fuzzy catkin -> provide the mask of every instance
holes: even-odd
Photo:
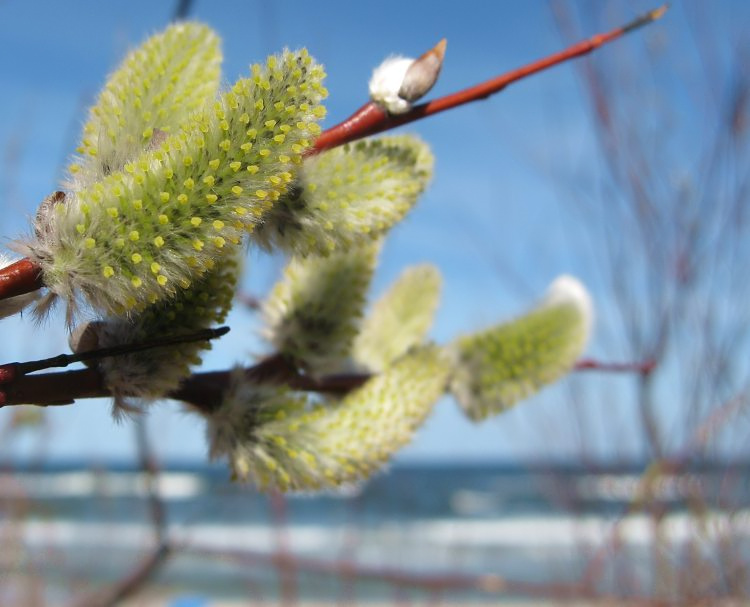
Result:
[[[219,37],[208,27],[202,24],[186,22],[171,25],[164,31],[153,36],[127,55],[116,71],[110,75],[94,106],[90,110],[80,143],[76,150],[79,157],[71,168],[71,189],[78,190],[121,168],[159,138],[159,134],[167,134],[176,130],[194,113],[215,97],[219,85],[221,58]]]
[[[349,354],[352,342],[356,335],[380,248],[380,242],[369,242],[345,252],[332,254],[326,257],[293,257],[284,271],[283,279],[274,286],[263,308],[267,338],[277,351],[294,360],[307,371],[313,374],[335,371]]]
[[[208,419],[208,432],[211,454],[215,457],[227,456],[235,477],[241,480],[252,480],[261,488],[285,491],[308,491],[339,487],[366,479],[383,466],[395,452],[409,442],[445,389],[449,366],[440,348],[429,346],[411,352],[386,370],[340,400],[331,402],[314,402],[308,397],[277,388],[248,384],[240,372],[223,403]]]
[[[157,303],[130,317],[104,319],[90,324],[95,331],[95,342],[89,344],[98,348],[140,343],[165,337],[191,333],[214,326],[223,322],[231,307],[240,271],[239,256],[231,255],[222,259],[220,264],[205,274],[188,289],[179,292],[174,299]],[[200,365],[202,351],[212,348],[210,341],[198,341],[151,349],[136,353],[100,359],[98,365],[106,385],[115,396],[115,414],[128,397],[153,399],[162,397],[178,387],[180,381],[189,375],[191,366]]]
[[[569,371],[586,346],[592,322],[592,304],[588,293],[580,282],[569,276],[562,276],[555,280],[538,306],[526,314],[510,322],[458,339],[447,347],[452,357],[454,367],[448,388],[469,418],[476,421],[498,413],[536,392],[544,386],[558,379]]]
[[[41,265],[47,288],[74,307],[80,292],[94,309],[107,314],[120,315],[172,297],[202,275],[210,265],[239,244],[243,232],[251,231],[286,190],[309,142],[321,129],[316,123],[326,112],[319,103],[328,93],[322,85],[323,71],[304,50],[270,57],[265,66],[252,66],[252,77],[238,81],[231,89],[155,149],[146,151],[117,171],[66,198],[64,203],[54,205],[37,221],[45,224],[36,231],[39,236],[25,247],[26,254]]]
[[[439,271],[433,266],[425,264],[406,269],[389,289],[373,306],[363,323],[352,347],[352,358],[357,365],[371,372],[380,372],[413,347],[422,344],[431,326],[440,296],[441,279]]]
[[[326,255],[335,251],[344,251],[363,242],[381,237],[407,214],[426,187],[432,175],[433,157],[427,145],[414,136],[389,136],[351,143],[305,159],[296,181],[289,191],[265,217],[255,233],[255,240],[268,248],[278,247],[297,255]]]

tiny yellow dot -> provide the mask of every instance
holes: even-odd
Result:
[[[171,180],[174,174],[172,169],[170,168],[166,168],[164,172],[166,178]]]
[[[275,126],[277,121],[275,120],[269,120],[264,123],[266,127],[266,128],[271,129]]]
[[[246,170],[251,174],[255,174],[259,171],[259,167],[256,165],[249,165]]]
[[[287,163],[290,162],[291,158],[289,156],[285,155],[280,155],[279,157],[279,161],[283,163]]]
[[[168,280],[166,276],[162,275],[158,275],[157,278],[158,285],[165,286]]]
[[[134,230],[129,233],[129,239],[134,242],[139,240],[140,236],[139,232],[136,230]]]
[[[236,185],[231,188],[232,193],[236,195],[240,195],[243,191],[243,189],[241,186],[237,185]]]
[[[107,210],[108,215],[113,218],[117,218],[119,214],[117,208],[113,207],[109,207]]]
[[[269,156],[271,153],[270,149],[264,148],[259,151],[260,156],[265,157]]]
[[[83,224],[77,224],[76,227],[76,231],[80,234],[82,235],[85,231],[85,225]]]
[[[235,207],[234,211],[237,215],[242,216],[246,214],[246,209],[245,209],[242,207]]]
[[[157,274],[161,268],[160,264],[159,264],[156,262],[152,262],[150,266],[152,273]]]
[[[268,192],[264,190],[257,190],[255,193],[257,198],[264,199],[268,196]]]
[[[160,200],[164,203],[168,202],[170,198],[170,194],[167,192],[161,192],[160,195]]]
[[[186,204],[188,200],[188,198],[186,194],[182,193],[177,196],[177,201],[181,204]]]
[[[163,225],[170,223],[169,222],[169,218],[168,216],[164,214],[160,214],[158,217],[158,222]]]
[[[254,140],[257,136],[257,129],[253,128],[246,130],[246,134],[248,138]]]
[[[114,274],[114,269],[110,266],[105,266],[102,271],[103,276],[106,278],[112,277]]]
[[[212,224],[215,230],[222,230],[225,225],[223,221],[217,219]]]
[[[84,243],[86,248],[90,249],[96,246],[96,240],[90,237],[85,239]]]
[[[213,194],[208,194],[207,196],[206,194],[206,199],[209,204],[212,204],[216,202],[218,198],[217,195]]]
[[[162,247],[165,243],[165,242],[162,236],[156,236],[153,241],[156,247]]]
[[[142,260],[143,259],[142,257],[139,253],[134,253],[133,255],[132,253],[131,260],[134,262],[132,263],[139,264]]]
[[[132,285],[137,288],[141,286],[142,286],[142,282],[141,278],[137,277],[133,277],[131,280]]]
[[[190,281],[186,279],[182,279],[181,281],[180,279],[180,286],[184,289],[186,289],[190,287],[191,283]]]
[[[194,186],[194,180],[191,178],[187,178],[183,183],[184,187],[188,189],[188,190],[192,190]]]
[[[235,161],[230,163],[230,168],[235,172],[236,172],[241,168],[242,164],[242,163],[238,161]]]
[[[190,219],[190,223],[195,227],[199,227],[202,222],[202,219],[199,217],[193,217]]]
[[[216,170],[219,166],[220,164],[220,160],[218,159],[212,159],[212,160],[208,162],[209,166],[212,170]]]
[[[244,113],[240,116],[239,121],[244,124],[248,124],[250,120],[250,118],[248,114],[246,113]]]
[[[203,183],[204,183],[210,187],[214,185],[215,181],[215,179],[211,174],[203,178]]]
[[[138,211],[142,210],[143,206],[142,200],[141,199],[137,199],[132,202],[132,206],[134,210]]]
[[[240,145],[240,149],[244,152],[249,152],[252,148],[253,144],[249,142],[246,142]]]
[[[274,139],[275,142],[280,144],[283,143],[285,139],[285,135],[283,134],[277,134],[279,135],[275,135],[273,139]]]
[[[191,156],[186,156],[183,160],[184,167],[185,166],[190,166],[193,164],[193,160]]]
[[[226,152],[230,149],[231,145],[231,141],[228,139],[224,139],[226,140],[222,140],[219,144],[219,147]]]
[[[69,167],[69,171],[73,174],[74,174],[78,173],[81,169],[80,165],[76,164],[71,164]]]
[[[215,237],[213,240],[214,246],[217,248],[223,248],[226,243],[225,239],[219,236],[220,237]]]

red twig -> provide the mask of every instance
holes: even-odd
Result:
[[[641,16],[623,26],[606,33],[598,34],[577,43],[561,51],[476,85],[417,106],[406,113],[399,115],[390,115],[374,103],[367,103],[347,119],[323,132],[314,143],[311,153],[317,153],[343,144],[355,140],[394,128],[456,107],[468,103],[486,98],[502,90],[510,84],[570,60],[587,54],[602,46],[619,38],[627,33],[656,20],[666,12],[668,6],[664,5]]]
[[[623,26],[606,33],[598,34],[577,43],[564,50],[471,87],[415,107],[407,113],[396,116],[389,115],[373,103],[367,103],[347,119],[323,132],[314,143],[309,153],[314,154],[355,140],[391,129],[464,104],[486,98],[502,90],[508,85],[567,61],[587,54],[602,46],[619,38],[628,33],[661,17],[667,9],[666,4],[641,16]],[[29,259],[23,259],[7,267],[0,269],[0,300],[38,290],[44,286],[41,275],[41,268]]]
[[[579,371],[591,371],[614,372],[635,373],[641,375],[648,375],[653,372],[657,365],[657,361],[652,359],[643,362],[617,363],[611,363],[603,362],[591,359],[583,359],[574,364],[574,370]]]

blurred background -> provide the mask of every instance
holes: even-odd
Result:
[[[0,602],[10,605],[85,604],[201,605],[236,604],[556,604],[624,600],[643,605],[739,604],[750,596],[750,455],[748,306],[750,157],[748,134],[750,5],[741,1],[675,3],[663,19],[584,58],[522,81],[493,97],[407,126],[433,146],[436,177],[414,212],[389,235],[374,284],[375,297],[408,265],[431,261],[444,275],[444,294],[432,336],[440,343],[524,311],[562,273],[577,275],[591,290],[598,315],[588,355],[607,362],[654,362],[653,372],[579,372],[494,420],[471,425],[450,400],[442,401],[415,440],[384,472],[365,485],[340,494],[286,498],[231,484],[223,462],[208,465],[202,421],[174,403],[160,403],[140,422],[113,423],[104,399],[49,409],[14,407],[0,411]],[[574,41],[620,25],[655,6],[646,2],[391,2],[366,3],[277,1],[215,2],[16,2],[0,1],[0,236],[5,244],[25,232],[39,202],[58,186],[86,114],[107,76],[127,51],[180,15],[210,24],[223,39],[225,84],[247,74],[249,65],[284,47],[305,47],[327,67],[328,127],[364,104],[370,71],[392,52],[416,57],[445,36],[449,46],[441,77],[430,97],[447,94],[561,49]],[[7,319],[0,326],[0,347],[3,361],[38,359],[68,351],[63,319],[59,313],[38,327],[28,317]],[[255,313],[238,304],[227,322],[233,331],[213,345],[204,368],[223,369],[267,352]],[[261,298],[277,278],[284,259],[250,251],[241,293]]]

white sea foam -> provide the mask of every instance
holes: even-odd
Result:
[[[0,474],[0,495],[4,498],[16,498],[45,499],[101,496],[114,497],[135,497],[142,498],[147,496],[149,479],[145,473],[137,472],[114,474],[101,474],[91,471],[76,471],[51,474],[38,474],[32,473],[10,474],[6,473]],[[157,476],[157,490],[163,499],[186,499],[199,496],[205,491],[204,483],[198,475],[192,473],[166,472]]]
[[[388,552],[400,546],[419,546],[420,550],[432,548],[439,550],[480,548],[511,549],[543,549],[566,548],[584,545],[595,547],[610,541],[616,524],[618,540],[629,545],[647,545],[655,541],[653,521],[645,515],[635,515],[622,520],[598,516],[570,517],[545,517],[533,516],[491,520],[460,521],[445,519],[411,522],[390,522],[356,530],[358,534],[374,544],[374,549]],[[197,548],[239,550],[248,548],[273,550],[279,544],[281,537],[288,548],[298,553],[332,553],[344,545],[351,530],[347,526],[287,525],[280,528],[263,524],[237,525],[215,524],[172,526],[168,533],[175,542],[188,544]],[[20,524],[19,533],[28,546],[73,545],[94,547],[100,545],[124,549],[141,547],[150,543],[153,531],[147,524],[135,523],[108,524],[61,521],[30,521]],[[736,539],[750,539],[750,509],[732,513],[712,513],[697,519],[686,513],[669,514],[663,520],[659,532],[661,541],[680,543],[695,537],[708,541],[729,535]]]

